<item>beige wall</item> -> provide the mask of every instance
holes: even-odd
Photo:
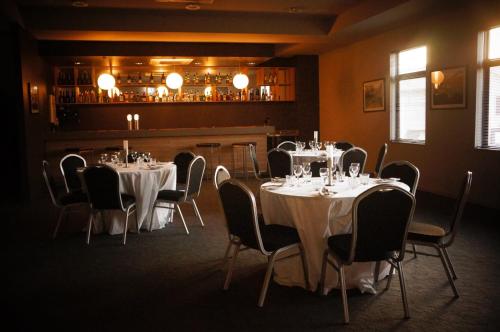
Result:
[[[423,45],[428,46],[428,69],[432,70],[449,67],[467,66],[467,109],[431,110],[428,104],[426,115],[426,145],[390,143],[386,161],[406,159],[417,165],[421,172],[419,189],[452,197],[456,196],[464,171],[469,169],[474,172],[471,196],[471,201],[483,205],[500,208],[500,151],[487,151],[474,149],[476,74],[475,70],[477,33],[482,28],[500,24],[500,10],[492,10],[480,11],[476,8],[460,8],[448,13],[435,14],[384,33],[320,55],[320,131],[322,140],[348,140],[368,151],[368,170],[373,170],[379,146],[390,139],[389,82],[389,57],[391,52]],[[386,110],[382,112],[363,113],[362,82],[385,77],[386,89]]]

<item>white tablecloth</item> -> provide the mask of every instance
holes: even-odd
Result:
[[[336,182],[332,189],[339,193],[328,196],[320,196],[319,191],[321,180],[314,177],[311,184],[302,184],[298,187],[290,187],[281,183],[275,183],[269,182],[262,185],[260,191],[262,210],[266,224],[280,224],[296,228],[304,246],[309,269],[309,281],[313,291],[315,290],[320,280],[323,253],[327,246],[327,239],[330,235],[351,233],[352,221],[352,206],[355,199],[361,193],[377,184],[376,180],[370,179],[370,184],[351,187],[349,181]],[[277,262],[274,274],[274,280],[282,285],[304,287],[304,282],[302,268],[299,256]],[[354,263],[346,268],[346,283],[349,288],[357,287],[362,291],[376,292],[372,287],[375,262],[362,263]],[[339,288],[338,280],[336,271],[329,265],[325,284],[327,289]],[[388,263],[381,264],[379,279],[385,277],[389,271]],[[329,206],[333,201],[334,206],[332,216],[328,219]],[[394,183],[409,191],[409,186],[399,182]]]
[[[152,207],[159,191],[169,189],[176,190],[176,165],[171,162],[158,164],[155,169],[149,169],[143,166],[139,167],[134,164],[129,164],[128,168],[122,167],[116,168],[120,176],[120,192],[134,196],[136,200],[137,218],[141,229],[148,229],[150,220]],[[118,211],[106,211],[104,215],[105,229],[111,234],[122,234],[125,221],[125,213]],[[171,221],[172,215],[172,209],[156,208],[153,217],[153,229],[160,229],[165,227],[166,223]],[[129,217],[128,228],[131,232],[136,230],[135,213]],[[97,225],[97,231],[102,230],[102,225]]]
[[[318,161],[326,161],[327,155],[325,150],[315,150],[317,151],[309,150],[299,151],[301,152],[293,151],[288,151],[293,158],[294,164],[298,164],[307,162]],[[340,157],[343,152],[342,150],[334,150],[334,158],[336,163],[338,163]]]

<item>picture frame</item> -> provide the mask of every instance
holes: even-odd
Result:
[[[385,111],[385,79],[378,79],[376,80],[368,81],[363,83],[363,112]]]
[[[29,81],[27,84],[28,97],[29,107],[31,113],[36,114],[40,112],[39,94],[39,90],[37,85],[32,85]]]
[[[431,109],[459,109],[466,108],[466,66],[456,67],[432,71],[430,80],[431,86]]]

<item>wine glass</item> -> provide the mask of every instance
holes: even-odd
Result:
[[[316,142],[316,146],[317,150],[321,150],[322,146],[322,142],[321,141],[317,141],[319,142]]]
[[[311,166],[309,162],[304,162],[302,166],[303,170],[304,175],[305,174],[308,174],[311,170]]]
[[[315,148],[315,142],[314,140],[310,140],[309,142],[309,146],[311,150],[314,150]]]
[[[319,170],[319,174],[323,182],[324,185],[326,182],[326,181],[328,174],[328,168],[320,168]]]
[[[298,165],[298,164],[293,166],[293,172],[297,180],[297,185],[299,185],[299,178],[301,175],[303,171],[302,165]]]
[[[358,174],[360,169],[360,164],[358,163],[351,163],[349,169],[349,173],[351,178],[357,177]]]
[[[305,151],[304,150],[306,146],[306,143],[304,141],[300,141],[301,149],[301,151]]]

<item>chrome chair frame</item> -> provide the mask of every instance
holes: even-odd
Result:
[[[379,151],[375,168],[375,172],[374,172],[377,178],[380,178],[380,172],[383,167],[383,165],[388,148],[388,144],[386,143],[384,143],[381,147]]]
[[[151,213],[151,217],[149,225],[149,231],[152,231],[153,217],[155,208],[165,208],[175,210],[177,210],[185,228],[187,235],[189,235],[189,231],[183,215],[179,205],[183,203],[187,203],[192,205],[194,211],[196,216],[200,222],[203,228],[205,226],[198,208],[195,200],[199,195],[204,174],[206,166],[206,159],[202,156],[196,156],[190,163],[188,169],[186,185],[186,189],[184,191],[184,197],[178,202],[156,199],[153,205]],[[198,187],[197,191],[191,194],[188,193],[188,189],[190,188],[191,178],[191,170],[195,161],[199,159],[203,160],[203,168],[197,187]],[[157,205],[158,202],[162,203],[173,204],[175,207]]]
[[[322,295],[326,295],[325,283],[327,264],[330,264],[338,273],[343,307],[344,323],[349,324],[349,315],[344,266],[350,265],[354,262],[356,250],[357,238],[357,233],[358,207],[361,201],[367,196],[377,191],[390,190],[397,190],[405,194],[411,198],[412,202],[412,207],[407,220],[401,252],[391,258],[386,260],[391,266],[389,278],[386,285],[386,289],[390,288],[391,276],[395,268],[398,272],[402,296],[403,306],[405,314],[405,319],[410,317],[406,291],[403,268],[402,264],[404,257],[407,236],[409,225],[413,217],[416,203],[415,196],[396,186],[392,185],[378,185],[365,191],[355,199],[352,209],[352,235],[348,261],[344,261],[333,251],[329,247],[324,251],[320,282],[320,288]],[[331,204],[329,209],[328,216],[332,212],[333,204]],[[334,260],[328,259],[330,254]]]
[[[69,158],[73,158],[75,157],[79,159],[83,162],[83,167],[87,167],[87,163],[85,159],[81,156],[77,154],[66,154],[61,160],[59,164],[60,169],[64,179],[65,189],[66,187],[66,192],[70,192],[67,181],[65,173],[63,166],[64,161]]]
[[[271,179],[273,176],[271,171],[271,167],[269,161],[269,155],[272,153],[277,151],[285,153],[288,155],[290,162],[290,175],[294,174],[293,173],[293,159],[291,155],[286,150],[277,148],[272,148],[274,149],[269,150],[267,154],[268,158],[268,171]]]
[[[359,174],[363,173],[366,163],[368,157],[368,153],[363,149],[359,147],[354,147],[347,150],[342,153],[339,159],[338,165],[340,166],[340,170],[348,172],[349,171],[348,169],[346,170],[343,169],[343,162],[345,155],[352,152],[353,151],[359,151],[364,154],[364,161],[360,167]]]
[[[270,252],[265,249],[260,231],[255,197],[250,189],[242,183],[233,179],[229,179],[222,182],[221,185],[228,182],[239,187],[247,194],[251,201],[252,209],[252,215],[253,227],[257,241],[258,249],[268,260],[265,277],[260,293],[259,298],[257,303],[258,307],[263,307],[266,297],[275,262],[300,255],[303,267],[304,276],[306,289],[310,289],[307,262],[303,246],[301,242],[290,245],[277,249],[276,251]],[[224,290],[228,290],[231,282],[234,266],[239,252],[243,250],[239,248],[243,245],[237,236],[234,236],[230,241],[230,247],[235,246],[223,287]],[[298,249],[299,253],[277,258],[281,254],[292,249]],[[220,194],[218,195],[221,206],[223,206]],[[226,219],[226,224],[228,224],[225,212],[224,216]]]
[[[296,143],[291,141],[284,141],[280,143],[275,147],[278,148],[288,151],[296,151]],[[289,145],[292,144],[295,148],[294,150],[290,150],[286,148],[283,148],[283,146],[285,146]]]
[[[253,144],[249,144],[249,151],[250,157],[252,161],[252,165],[255,177],[258,180],[264,182],[268,181],[270,179],[265,172],[261,172],[259,166],[258,161],[256,155],[256,148]]]
[[[190,160],[192,161],[196,156],[196,154],[189,150],[181,150],[176,153],[173,160],[175,165],[175,159],[178,155],[183,154],[190,154],[193,158]],[[181,189],[185,187],[187,182],[187,175],[186,177],[186,181],[185,183],[179,182],[176,183],[176,187],[177,189]],[[179,174],[178,170],[177,169],[177,174]],[[176,166],[177,168],[177,163]],[[189,164],[188,167],[189,169]]]

